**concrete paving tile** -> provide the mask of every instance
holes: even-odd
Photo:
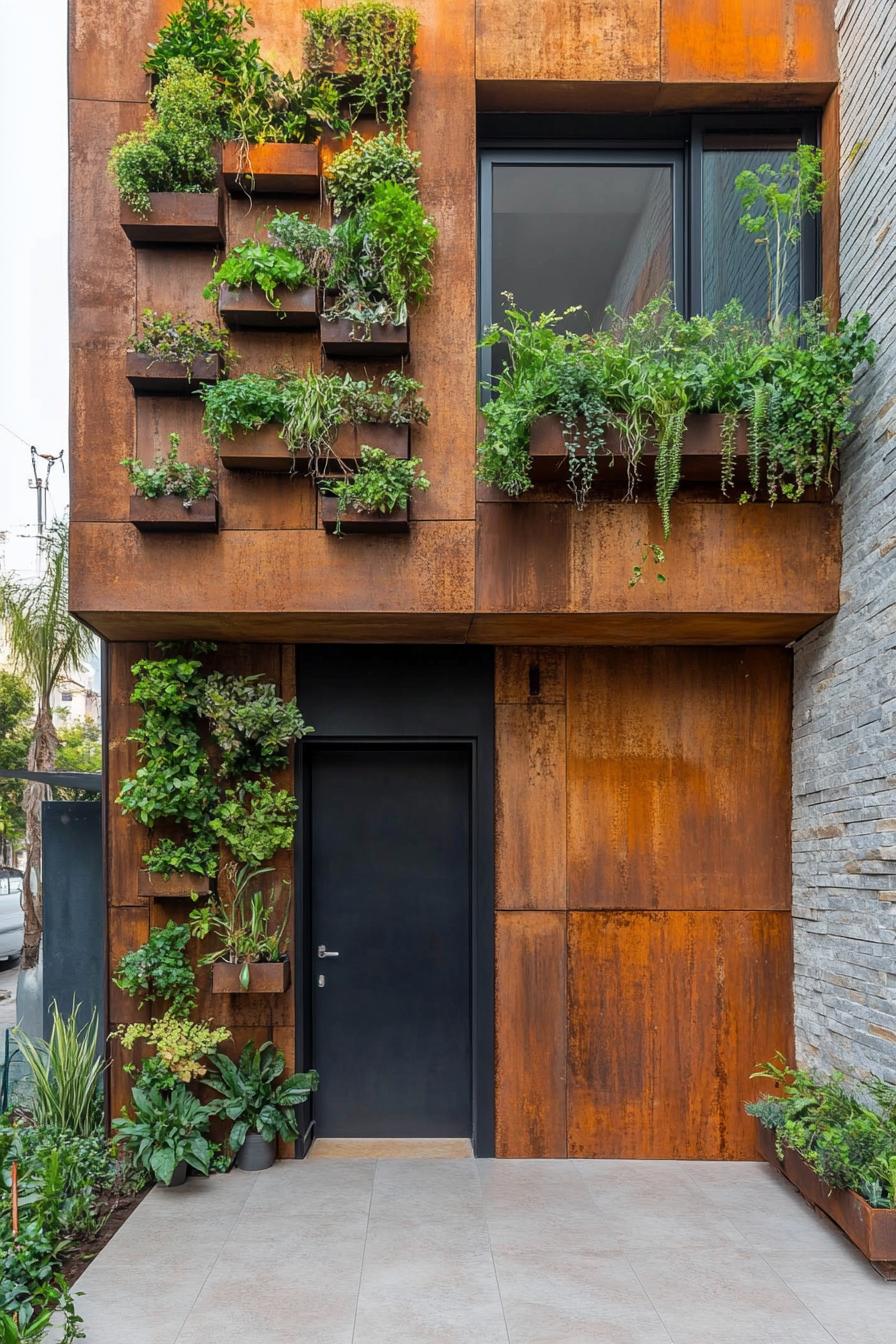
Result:
[[[399,1260],[379,1257],[368,1243],[358,1299],[354,1344],[507,1344],[508,1338],[498,1288],[490,1255],[482,1251],[407,1255]]]
[[[800,1281],[798,1277],[789,1279],[789,1285],[811,1313],[839,1344],[892,1344],[896,1330],[894,1323],[896,1307],[896,1283],[884,1281],[869,1265],[863,1264],[857,1273],[833,1273],[825,1283],[813,1277],[810,1281]]]
[[[482,1208],[482,1195],[474,1161],[439,1160],[416,1162],[399,1160],[379,1163],[377,1167],[371,1204],[371,1219],[387,1213],[397,1220],[428,1220],[436,1217],[479,1216]]]
[[[297,1210],[310,1217],[366,1213],[369,1209],[376,1165],[372,1160],[333,1160],[314,1163],[303,1161],[277,1164],[269,1170],[258,1173],[255,1185],[243,1207],[243,1213]]]

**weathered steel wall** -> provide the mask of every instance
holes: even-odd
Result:
[[[860,429],[844,455],[842,608],[839,615],[800,641],[795,657],[793,776],[794,913],[797,1049],[802,1062],[861,1075],[870,1069],[896,1082],[896,613],[896,313],[894,283],[896,272],[896,51],[892,0],[846,0],[837,7],[842,78],[840,98],[841,305],[844,315],[868,309],[879,346],[878,362],[859,381]]]

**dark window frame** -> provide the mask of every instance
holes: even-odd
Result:
[[[559,161],[586,163],[679,163],[680,171],[673,170],[673,248],[676,301],[688,317],[703,310],[702,159],[705,138],[787,137],[817,146],[820,141],[820,112],[801,110],[754,113],[726,112],[627,118],[557,114],[485,114],[479,117],[478,173],[478,314],[480,334],[494,319],[491,311],[492,205],[491,167],[497,163],[547,163]],[[800,304],[821,294],[821,229],[818,215],[805,220],[800,262]],[[490,372],[489,351],[480,351],[479,370],[483,382]]]

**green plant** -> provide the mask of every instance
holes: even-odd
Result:
[[[390,126],[405,126],[407,100],[411,94],[413,49],[419,27],[416,12],[373,0],[331,9],[305,10],[303,16],[309,30],[304,47],[307,68],[316,75],[332,72],[340,57],[344,58],[344,72],[334,75],[334,82],[346,92],[353,117],[370,112]]]
[[[275,244],[292,252],[306,268],[314,283],[319,285],[324,282],[330,263],[332,248],[331,231],[321,226],[306,216],[293,212],[277,211],[267,226],[269,235]]]
[[[259,288],[273,308],[280,309],[283,305],[274,292],[281,286],[292,292],[313,282],[313,277],[301,260],[288,249],[253,239],[246,239],[231,250],[214,272],[213,277],[202,293],[208,299],[217,299],[224,284],[232,288]]]
[[[109,169],[116,181],[122,201],[140,216],[149,215],[151,208],[150,194],[154,192],[193,192],[214,190],[218,170],[211,146],[222,132],[218,95],[213,79],[182,58],[176,58],[170,62],[167,73],[151,96],[154,110],[141,130],[126,133],[119,137],[110,154]]]
[[[155,42],[149,45],[149,54],[144,63],[144,70],[161,78],[168,74],[174,61],[181,59],[190,60],[197,69],[214,77],[219,84],[226,87],[236,87],[243,79],[246,65],[260,60],[258,39],[246,40],[243,36],[244,27],[255,25],[250,10],[246,5],[225,0],[185,0],[180,9],[169,15]]]
[[[360,209],[370,202],[376,185],[384,182],[398,185],[416,197],[421,156],[418,151],[411,150],[404,139],[393,132],[382,132],[369,139],[355,137],[347,148],[333,158],[325,173],[327,190],[335,215],[344,215]]]
[[[346,318],[363,329],[366,336],[374,323],[405,323],[409,307],[422,301],[432,288],[431,265],[437,230],[413,192],[390,181],[376,184],[369,202],[355,214],[347,216],[331,229],[332,256],[324,287],[332,293],[326,316]]]
[[[412,489],[429,489],[429,481],[421,471],[422,463],[421,458],[399,459],[382,450],[365,445],[360,448],[360,467],[351,477],[341,480],[327,478],[320,483],[321,490],[336,497],[338,503],[337,532],[339,531],[339,520],[350,509],[360,512],[390,513],[393,509],[407,507]]]
[[[747,169],[737,175],[735,187],[740,196],[742,211],[739,223],[764,251],[768,275],[768,325],[774,335],[780,334],[784,282],[790,254],[799,243],[803,217],[819,213],[826,184],[822,174],[822,153],[817,147],[801,144],[788,156],[777,170],[767,162],[756,171]]]
[[[219,895],[190,914],[190,933],[201,942],[214,933],[220,946],[200,958],[200,965],[208,965],[220,960],[242,965],[240,984],[245,991],[250,987],[249,964],[259,962],[275,962],[282,959],[290,942],[287,933],[291,901],[283,902],[281,892],[282,883],[273,882],[268,896],[256,885],[261,877],[274,871],[269,868],[254,870],[232,864],[226,876],[234,889],[229,899]]]
[[[123,459],[121,465],[125,467],[130,481],[138,494],[148,499],[167,497],[181,498],[185,509],[189,509],[196,500],[209,497],[213,487],[213,478],[210,470],[183,462],[179,457],[180,437],[177,433],[171,433],[168,453],[164,456],[158,451],[152,465],[148,466],[136,457]]]
[[[18,1305],[14,1311],[0,1311],[0,1344],[33,1344],[46,1339],[48,1331],[55,1325],[55,1344],[68,1344],[85,1336],[80,1327],[84,1323],[75,1308],[74,1299],[63,1277],[59,1274],[51,1282],[43,1284],[34,1289],[29,1300]],[[63,1331],[59,1335],[60,1324]]]
[[[198,391],[204,403],[203,431],[217,448],[224,438],[232,439],[237,431],[254,431],[271,422],[282,422],[285,417],[283,386],[278,379],[255,374],[245,374],[240,377],[202,385]]]
[[[213,1060],[214,1070],[206,1080],[208,1086],[221,1095],[210,1104],[210,1110],[233,1121],[229,1139],[231,1150],[237,1152],[250,1132],[257,1132],[269,1143],[278,1137],[287,1142],[295,1141],[299,1132],[294,1109],[318,1089],[319,1077],[315,1070],[295,1074],[277,1083],[286,1068],[283,1053],[268,1040],[258,1047],[251,1041],[244,1047],[237,1064],[221,1053]]]
[[[286,764],[291,744],[314,730],[306,725],[295,700],[284,701],[277,695],[275,687],[258,676],[237,677],[213,672],[205,680],[201,712],[208,721],[220,752],[220,770],[229,777],[246,772],[264,772]]]
[[[293,842],[298,806],[294,797],[285,790],[278,790],[269,779],[247,781],[226,790],[209,822],[211,831],[224,843],[238,862],[244,864],[265,863],[281,849],[289,847]]]
[[[185,954],[190,937],[189,928],[169,920],[165,927],[153,929],[146,943],[121,957],[112,981],[130,996],[139,1000],[140,1009],[153,1000],[160,1000],[168,1004],[172,1012],[178,1015],[188,1015],[198,1002],[194,971]]]
[[[206,1068],[202,1061],[221,1043],[231,1037],[227,1027],[214,1027],[211,1022],[197,1022],[188,1020],[169,1008],[163,1016],[151,1019],[150,1023],[134,1023],[118,1027],[113,1034],[125,1050],[132,1050],[138,1042],[145,1041],[156,1053],[144,1061],[139,1070],[133,1062],[125,1067],[130,1075],[139,1074],[140,1083],[168,1089],[179,1083],[186,1084],[206,1074]]]
[[[170,1184],[176,1168],[182,1161],[204,1174],[208,1174],[212,1150],[205,1135],[211,1113],[181,1083],[166,1091],[153,1087],[135,1087],[132,1092],[133,1118],[125,1115],[113,1121],[113,1128],[117,1136],[132,1154],[137,1164],[161,1184]]]
[[[257,67],[245,73],[226,112],[228,135],[240,141],[244,162],[242,175],[251,190],[253,184],[250,144],[272,142],[303,143],[317,140],[325,128],[341,135],[349,129],[349,122],[340,114],[340,92],[332,81],[304,74],[295,76],[290,72],[281,73],[262,61]]]
[[[55,1001],[51,1007],[52,1024],[49,1040],[32,1039],[17,1027],[13,1033],[19,1050],[30,1071],[33,1091],[32,1109],[37,1124],[78,1135],[89,1135],[95,1130],[101,1118],[99,1083],[106,1066],[98,1051],[98,1021],[95,1009],[84,1027],[78,1025],[79,1004],[73,1003],[69,1017],[64,1017]]]
[[[212,323],[194,320],[182,314],[159,313],[147,307],[141,314],[140,329],[132,335],[128,348],[136,353],[149,356],[153,362],[170,361],[182,362],[189,367],[193,359],[199,356],[219,355],[226,371],[230,366],[234,357],[227,332]]]

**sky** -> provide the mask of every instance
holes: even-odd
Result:
[[[50,478],[49,515],[63,515],[68,503],[67,130],[67,0],[32,0],[32,4],[3,6],[4,41],[0,46],[0,126],[20,128],[4,137],[4,169],[0,194],[0,254],[4,259],[5,318],[0,329],[0,497],[0,566],[27,574],[36,570],[36,492],[27,484],[33,476],[29,445],[51,455],[63,450],[63,460],[53,466]]]

